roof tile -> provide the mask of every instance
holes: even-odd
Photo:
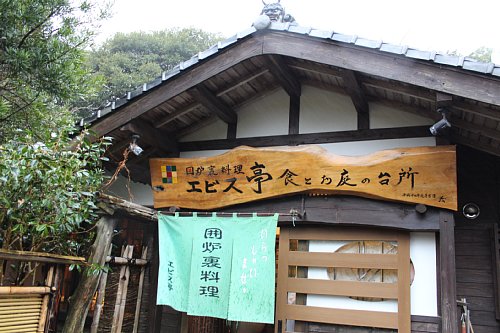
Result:
[[[465,69],[477,72],[486,73],[492,73],[495,65],[492,63],[485,63],[472,60],[466,59],[462,67]]]
[[[311,32],[312,28],[311,27],[299,26],[297,25],[293,26],[293,25],[287,30],[294,33],[304,34],[308,34]]]
[[[380,50],[386,52],[397,54],[405,54],[407,51],[408,47],[404,45],[399,45],[386,43],[382,43],[381,47],[380,45]]]
[[[218,45],[216,44],[214,45],[208,49],[200,52],[198,54],[198,58],[200,61],[218,52]]]
[[[199,56],[195,55],[188,60],[180,63],[180,70],[184,70],[189,67],[197,63],[198,63],[198,57]]]
[[[336,41],[348,43],[353,43],[356,41],[357,37],[356,35],[348,35],[336,33],[335,32],[331,38],[331,39]]]
[[[230,37],[223,41],[219,41],[218,44],[218,48],[221,49],[222,49],[236,42],[238,39],[237,35],[234,35]]]
[[[314,37],[323,38],[327,39],[331,38],[334,32],[332,31],[312,29],[309,33],[309,36]]]
[[[436,54],[435,59],[434,57],[434,62],[441,64],[449,65],[454,66],[462,66],[464,59],[464,57],[452,55],[442,54]]]
[[[257,29],[253,26],[250,27],[244,30],[237,33],[237,38],[240,39],[252,34],[253,33],[257,31]]]
[[[406,56],[411,58],[425,60],[434,60],[436,53],[437,52],[427,51],[423,51],[416,49],[408,49],[406,53]]]
[[[493,69],[492,74],[492,75],[499,76],[500,78],[500,67],[497,66]]]
[[[382,43],[382,41],[373,40],[361,38],[359,38],[355,41],[355,45],[369,48],[373,48],[377,49],[381,47]]]

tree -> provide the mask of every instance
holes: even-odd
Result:
[[[493,50],[494,49],[483,46],[482,46],[470,54],[469,57],[482,62],[491,62],[491,59]]]
[[[81,109],[97,109],[103,107],[117,97],[122,97],[128,91],[134,90],[139,86],[160,76],[163,71],[171,70],[181,62],[191,58],[194,54],[207,48],[222,39],[221,35],[209,33],[193,28],[175,28],[153,32],[146,32],[118,33],[99,47],[88,54],[88,64],[96,79],[103,80],[104,84],[98,95],[88,100],[75,104]]]
[[[93,236],[91,230],[97,218],[96,193],[100,188],[103,180],[103,171],[101,167],[101,159],[108,140],[92,143],[85,139],[85,130],[71,142],[67,129],[50,134],[43,142],[37,141],[33,135],[22,133],[16,138],[0,145],[0,248],[7,249],[77,255],[85,255]],[[18,269],[17,283],[19,283],[33,272],[34,267]],[[3,279],[3,265],[0,265],[0,286]],[[73,149],[67,149],[71,145]]]
[[[85,68],[85,49],[93,39],[99,21],[107,16],[107,5],[95,0],[0,0],[0,142],[12,137],[16,129],[31,129],[33,133],[46,129],[51,130],[71,121],[71,115],[67,107],[69,101],[82,98],[96,89],[95,77],[89,75]]]

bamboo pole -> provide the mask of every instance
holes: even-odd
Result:
[[[130,260],[129,258],[118,257],[114,257],[108,256],[106,260],[107,263],[111,263],[119,265],[123,265],[142,266],[146,266],[148,262],[147,260],[140,258],[142,259],[134,259]]]
[[[111,329],[111,333],[120,333],[121,331],[123,321],[128,285],[130,274],[130,268],[125,265],[121,267],[119,281],[115,306],[113,317],[113,323]],[[122,256],[128,259],[132,258],[133,249],[133,245],[128,245],[125,249]]]
[[[138,327],[139,326],[140,310],[142,298],[143,286],[144,280],[145,266],[142,266],[140,276],[138,289],[138,293],[136,306],[134,320],[133,333],[137,333]],[[147,256],[148,248],[149,247],[145,246],[142,252],[141,259],[146,260]]]
[[[37,332],[39,332],[43,333],[45,330],[45,325],[47,320],[48,306],[49,301],[50,297],[50,294],[45,294],[43,297],[41,311],[40,318],[38,324],[38,328]],[[50,287],[49,288],[52,286],[54,274],[54,266],[52,265],[49,269],[48,274],[47,272],[46,285]]]
[[[108,273],[107,269],[101,273],[101,275],[98,288],[98,292],[96,300],[96,305],[94,311],[93,319],[90,331],[90,333],[97,333],[97,331],[101,315],[107,282]],[[108,256],[112,253],[112,246],[110,246]]]
[[[28,295],[35,295],[48,294],[51,292],[51,288],[49,287],[44,286],[40,287],[29,287],[9,286],[1,286],[0,289],[0,294],[1,296],[8,295],[15,295],[19,294]]]

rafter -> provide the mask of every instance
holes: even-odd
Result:
[[[207,88],[202,84],[201,84],[193,88],[189,92],[193,97],[196,100],[204,106],[214,114],[218,116],[220,119],[229,124],[237,124],[237,115],[234,110],[225,104],[219,99]]]
[[[299,80],[295,77],[290,69],[281,56],[275,55],[268,55],[267,57],[268,61],[267,64],[271,73],[272,73],[276,80],[280,81],[280,84],[290,97],[295,96],[301,96],[301,84]]]
[[[167,124],[184,115],[190,112],[195,109],[201,105],[199,102],[194,102],[182,108],[170,113],[166,116],[157,122],[154,126],[155,128],[159,128]]]
[[[352,101],[354,105],[357,112],[358,129],[369,129],[369,105],[366,98],[364,91],[362,89],[358,79],[355,72],[350,70],[345,70],[341,72],[344,86]]]
[[[155,129],[154,127],[144,120],[137,119],[125,125],[120,128],[121,131],[128,131],[128,132],[140,135],[140,140],[145,142],[152,146],[158,147],[163,153],[170,153],[178,151],[177,143],[165,135],[161,134],[159,130]]]

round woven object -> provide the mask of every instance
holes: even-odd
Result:
[[[327,270],[328,277],[332,280],[347,281],[373,282],[392,283],[397,283],[398,279],[397,270],[389,269],[349,268],[343,267],[329,267]],[[353,241],[342,246],[335,251],[337,253],[375,254],[397,254],[398,248],[396,243],[381,241]],[[382,298],[358,297],[352,297],[350,298],[366,301],[382,301]],[[413,265],[410,260],[411,271],[410,274],[410,285],[413,281],[415,272]]]

